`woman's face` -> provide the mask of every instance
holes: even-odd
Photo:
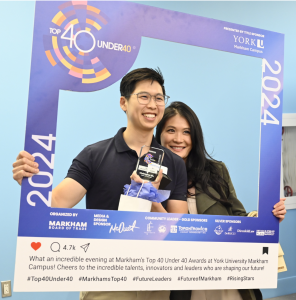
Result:
[[[185,162],[192,148],[192,143],[190,133],[190,127],[188,121],[184,118],[178,114],[173,117],[167,120],[165,125],[161,134],[161,145],[169,149],[173,152],[181,157]]]

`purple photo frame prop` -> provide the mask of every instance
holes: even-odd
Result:
[[[278,243],[278,219],[273,216],[271,212],[280,195],[281,128],[283,91],[284,35],[269,31],[226,22],[128,2],[89,2],[85,1],[73,2],[46,1],[36,3],[31,69],[25,143],[25,150],[35,155],[41,172],[30,179],[24,179],[22,185],[18,237],[53,237],[107,239],[196,241],[235,242],[254,243]],[[50,214],[53,210],[50,206],[53,177],[56,129],[59,95],[59,90],[67,90],[79,92],[96,91],[107,87],[119,80],[130,70],[138,55],[142,37],[146,37],[256,57],[262,59],[262,88],[261,101],[262,105],[260,137],[259,218],[235,217],[234,228],[242,230],[234,235],[218,235],[214,231],[219,224],[215,223],[216,216],[205,215],[200,216],[207,221],[208,233],[201,235],[172,233],[148,235],[144,234],[147,223],[145,219],[148,214],[144,213],[92,210],[54,209],[55,212],[72,213],[79,212],[79,216],[75,218],[75,222],[87,223],[87,230],[49,230],[49,222],[60,221],[58,217]],[[127,232],[123,235],[115,231],[111,233],[106,225],[99,228],[93,224],[93,213],[109,214],[109,221],[118,223],[131,220],[137,220],[138,232]],[[189,215],[171,214],[176,220],[168,221],[168,225],[190,226],[197,223],[183,220]],[[233,217],[219,216],[220,221],[227,223],[234,221]],[[249,235],[242,231],[249,230]]]

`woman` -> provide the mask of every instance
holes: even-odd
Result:
[[[191,108],[181,102],[173,102],[166,109],[163,118],[158,125],[156,131],[156,140],[162,145],[166,147],[181,157],[186,164],[188,180],[188,205],[189,213],[197,214],[225,215],[248,216],[242,204],[237,198],[232,182],[227,169],[224,163],[214,160],[207,152],[205,148],[202,130],[198,118]],[[205,299],[212,300],[217,299],[222,300],[226,299],[230,300],[263,299],[260,290],[209,290],[205,291],[171,291],[171,300],[179,299],[186,300]],[[274,207],[273,214],[282,221],[286,212],[283,198]]]

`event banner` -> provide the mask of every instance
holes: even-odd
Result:
[[[14,291],[92,291],[218,289],[275,288],[277,284],[277,273],[279,222],[271,213],[274,204],[278,202],[280,186],[281,132],[283,90],[283,71],[284,35],[269,31],[128,2],[42,1],[36,4],[25,144],[25,150],[32,154],[39,164],[40,173],[23,180],[21,195],[14,286]],[[259,181],[259,216],[255,217],[150,213],[140,212],[51,208],[51,199],[55,152],[57,115],[60,90],[83,92],[100,90],[110,86],[122,78],[132,67],[140,50],[142,37],[184,44],[255,57],[262,59],[262,90],[257,99],[261,105]]]

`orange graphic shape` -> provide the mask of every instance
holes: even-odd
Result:
[[[47,57],[52,66],[55,66],[57,64],[52,55],[50,51],[51,50],[46,50],[48,51],[45,51]]]
[[[100,13],[100,10],[92,6],[87,5],[87,10],[92,11],[98,14]]]

